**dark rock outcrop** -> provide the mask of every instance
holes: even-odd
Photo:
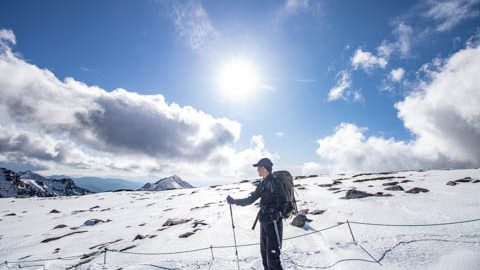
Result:
[[[403,187],[399,185],[392,185],[392,186],[385,188],[385,190],[394,191],[404,191]]]
[[[313,221],[309,219],[303,214],[299,214],[292,220],[291,225],[297,227],[302,227],[304,226],[306,222],[310,222]]]
[[[413,188],[404,192],[414,194],[422,193],[425,193],[430,191],[427,189],[416,187],[414,188]]]

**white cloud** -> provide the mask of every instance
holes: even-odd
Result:
[[[367,71],[369,71],[375,68],[382,68],[382,69],[386,67],[388,63],[388,59],[384,57],[380,56],[376,56],[369,52],[365,51],[364,51],[360,48],[359,48],[355,51],[354,55],[351,60],[351,64],[354,69],[355,69],[361,68]]]
[[[199,0],[192,0],[182,1],[168,0],[164,2],[168,13],[173,20],[177,31],[180,36],[185,39],[190,47],[196,50],[203,49],[209,43],[218,36],[218,34],[211,22],[210,18]]]
[[[336,85],[332,88],[329,91],[328,97],[328,101],[335,101],[341,99],[348,101],[363,102],[364,100],[363,96],[360,89],[354,90],[350,89],[352,81],[351,80],[351,72],[344,70],[337,74],[338,79]]]
[[[277,133],[276,131],[276,136],[279,138],[283,138],[285,134],[282,132],[278,131]]]
[[[3,47],[0,53],[0,113],[0,161],[4,163],[22,163],[61,173],[67,171],[82,175],[108,171],[117,175],[164,175],[175,174],[186,175],[202,180],[220,179],[230,181],[225,175],[233,177],[249,173],[251,168],[247,171],[241,171],[243,162],[253,162],[265,155],[273,156],[265,148],[262,136],[253,136],[251,147],[238,150],[232,146],[240,138],[241,124],[226,118],[217,118],[189,106],[183,106],[173,103],[168,103],[162,95],[144,95],[120,89],[109,92],[96,86],[89,86],[72,78],[61,81],[51,72],[29,63],[12,53],[8,43],[14,40],[14,36],[0,41]],[[218,164],[224,164],[222,171],[224,175],[218,173]]]
[[[328,163],[322,165],[336,171],[343,170],[351,171],[368,170],[378,171],[426,168],[457,168],[476,167],[480,166],[480,150],[478,146],[480,141],[480,111],[477,104],[480,98],[480,46],[477,45],[465,48],[444,61],[435,60],[432,66],[438,66],[437,70],[430,70],[426,79],[418,83],[418,89],[410,94],[402,101],[395,104],[399,117],[415,138],[409,141],[399,141],[392,138],[388,138],[366,135],[366,129],[351,123],[343,123],[338,126],[333,134],[318,140],[317,154]]]
[[[16,41],[15,36],[12,30],[8,29],[0,29],[0,43],[5,43],[16,44]]]
[[[391,55],[398,52],[401,57],[406,57],[410,56],[413,39],[413,28],[406,23],[407,22],[395,20],[392,24],[394,25],[393,34],[395,37],[395,41],[383,40],[377,49],[379,57],[381,57],[388,60]]]
[[[398,82],[402,80],[405,74],[405,71],[402,67],[391,70],[389,77],[391,81]]]
[[[323,172],[327,172],[330,170],[323,165],[315,162],[307,162],[305,163],[304,163],[300,171],[301,171],[301,175],[305,175],[305,176],[322,173]]]
[[[452,29],[463,21],[467,19],[476,17],[480,14],[478,10],[475,10],[474,6],[480,3],[480,0],[444,0],[440,1],[427,1],[427,10],[423,14],[424,17],[434,20],[436,24],[436,31],[446,31]]]
[[[394,30],[394,35],[395,35],[397,39],[395,43],[395,45],[398,49],[400,52],[401,56],[408,56],[410,53],[412,44],[412,37],[413,31],[412,27],[408,25],[404,22],[400,22],[396,27]]]
[[[346,71],[342,71],[336,76],[339,77],[339,78],[335,86],[331,89],[330,90],[328,96],[328,101],[334,101],[344,97],[344,92],[351,87],[351,82],[350,73]]]
[[[305,13],[310,13],[313,15],[319,15],[321,11],[321,1],[317,0],[286,0],[284,4],[284,10],[288,13],[293,14],[297,14],[302,12]]]

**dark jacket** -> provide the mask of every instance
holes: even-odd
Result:
[[[255,202],[260,197],[260,207],[259,220],[262,222],[270,222],[274,220],[278,220],[281,216],[280,215],[285,212],[288,207],[288,203],[286,199],[286,194],[283,186],[279,179],[275,177],[270,173],[265,179],[260,182],[255,191],[251,193],[249,197],[242,199],[237,199],[233,202],[238,205],[243,206],[249,205]]]

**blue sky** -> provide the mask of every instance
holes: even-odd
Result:
[[[68,77],[88,88],[110,92],[120,88],[127,92],[125,103],[139,109],[153,95],[163,95],[168,109],[133,116],[129,111],[120,111],[121,119],[104,117],[101,127],[91,124],[84,127],[74,112],[70,129],[64,130],[65,125],[51,127],[54,117],[40,126],[29,125],[29,120],[8,113],[2,114],[2,130],[16,130],[1,138],[0,161],[7,166],[37,169],[47,174],[108,175],[128,178],[165,176],[176,173],[198,182],[223,182],[256,175],[248,165],[265,155],[272,157],[279,168],[286,168],[298,174],[340,171],[384,170],[480,166],[480,149],[461,142],[478,139],[477,110],[457,114],[466,121],[465,131],[453,134],[451,139],[428,144],[443,136],[442,130],[448,126],[429,119],[434,127],[426,130],[425,123],[413,121],[426,112],[408,103],[415,94],[446,91],[434,79],[447,75],[450,60],[464,52],[474,54],[478,44],[480,4],[475,0],[424,1],[191,1],[1,1],[0,6],[0,23],[3,60],[11,64],[12,57],[20,61],[24,68],[31,63],[37,70],[46,69],[66,88],[79,88],[65,81]],[[22,134],[32,142],[44,135],[52,145],[34,152],[45,152],[49,158],[45,159],[18,146]],[[229,63],[246,63],[246,69],[254,74],[241,75],[242,70],[234,72],[235,81],[224,87],[218,83]],[[1,90],[27,94],[38,89],[25,86],[15,88],[12,78],[4,77]],[[104,94],[112,108],[93,98],[93,103],[103,106],[102,113],[124,106],[120,96]],[[173,102],[182,108],[168,129],[157,117],[178,111]],[[228,87],[251,80],[257,79],[234,96]],[[431,108],[433,115],[441,99],[425,100],[417,105]],[[73,147],[80,154],[67,158],[58,145]],[[478,87],[464,89],[465,95],[478,94]],[[197,124],[207,126],[207,134],[196,130]],[[76,136],[79,125],[90,133]],[[121,128],[136,122],[130,133]],[[190,136],[204,138],[189,145]],[[172,141],[159,139],[178,137],[177,148]],[[6,108],[12,104],[6,97],[1,105]],[[58,110],[70,108],[71,104],[65,101]],[[132,159],[149,166],[127,164]],[[471,68],[475,70],[479,63],[473,60]],[[454,155],[445,150],[458,148]],[[147,131],[152,124],[156,122],[155,130]],[[187,117],[193,126],[184,125]],[[465,141],[465,132],[472,133]],[[26,98],[16,102],[28,103]]]

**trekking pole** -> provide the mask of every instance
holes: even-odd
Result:
[[[233,218],[232,208],[231,204],[229,204],[231,217],[232,226],[234,239],[235,247],[235,251],[237,262],[237,264],[238,270],[240,270],[238,254],[236,238],[235,232],[235,228]]]
[[[277,239],[277,243],[280,251],[282,248],[282,240],[280,238],[277,222],[279,220],[274,220],[273,222],[276,235]]]

